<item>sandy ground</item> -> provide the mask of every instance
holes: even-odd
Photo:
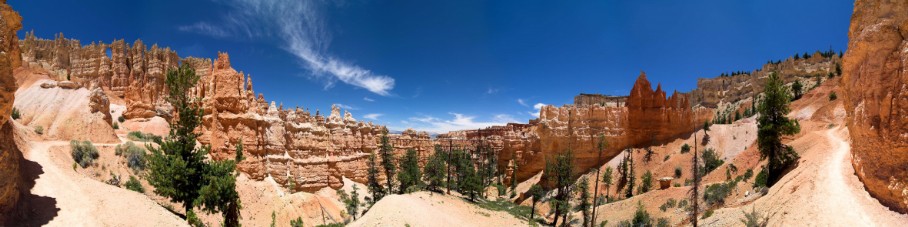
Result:
[[[361,226],[404,226],[408,224],[412,226],[528,226],[527,222],[519,219],[505,212],[485,210],[458,197],[426,192],[416,192],[411,194],[387,196],[374,205],[368,213],[348,226],[354,227]]]
[[[39,164],[41,169],[31,193],[39,196],[52,198],[56,202],[57,212],[50,220],[31,220],[20,224],[27,225],[45,224],[49,226],[185,226],[184,221],[145,196],[129,190],[108,185],[83,176],[73,171],[70,155],[66,152],[51,152],[53,146],[67,146],[69,141],[50,141],[48,142],[29,142],[30,148],[24,155],[26,159]],[[69,162],[62,161],[69,157]]]
[[[904,226],[908,221],[908,216],[888,210],[866,192],[854,172],[851,162],[850,146],[845,138],[848,138],[847,128],[837,127],[830,129],[811,133],[792,142],[796,149],[803,149],[801,160],[798,167],[781,179],[777,185],[770,189],[767,195],[746,206],[716,210],[716,215],[703,221],[704,224],[724,226],[739,224],[738,219],[743,218],[743,211],[749,212],[753,209],[770,219],[769,226],[797,226],[801,225],[818,226]]]
[[[20,87],[16,92],[14,106],[21,111],[22,117],[18,121],[26,125],[34,127],[39,126],[43,127],[44,133],[48,138],[58,140],[87,140],[103,142],[114,142],[118,141],[110,122],[105,121],[103,113],[92,113],[89,106],[90,100],[90,91],[85,88],[73,89],[63,89],[58,87],[46,89],[40,87],[41,83],[51,80],[41,79],[27,87]]]

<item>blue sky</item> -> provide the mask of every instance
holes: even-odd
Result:
[[[538,112],[533,107],[540,103],[559,105],[571,103],[574,95],[582,92],[626,95],[640,72],[645,70],[652,83],[661,83],[666,90],[689,91],[695,87],[697,77],[714,77],[722,72],[757,69],[768,60],[782,59],[798,53],[832,49],[843,52],[847,44],[847,31],[854,2],[843,0],[775,0],[755,1],[733,0],[677,1],[524,1],[417,1],[413,0],[381,1],[362,0],[330,1],[297,0],[135,1],[15,0],[9,2],[23,17],[23,32],[33,30],[40,37],[51,38],[59,32],[83,42],[142,39],[148,45],[155,43],[175,49],[182,56],[216,57],[218,51],[228,51],[234,68],[252,75],[255,91],[287,107],[300,106],[325,112],[334,104],[341,104],[351,110],[355,118],[387,125],[393,130],[412,128],[434,132],[481,127],[509,122],[525,122]]]

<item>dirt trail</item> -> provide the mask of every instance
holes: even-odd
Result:
[[[798,150],[803,150],[801,160],[797,168],[782,178],[767,194],[750,205],[716,210],[716,214],[700,223],[720,226],[739,225],[744,211],[749,212],[753,209],[765,216],[769,216],[769,226],[800,226],[804,225],[815,226],[904,226],[908,221],[908,215],[903,215],[889,210],[868,194],[855,174],[851,161],[851,151],[849,141],[842,138],[849,138],[847,129],[840,126],[834,128],[810,133],[790,143]]]
[[[50,226],[184,226],[185,222],[148,198],[144,195],[121,188],[111,186],[80,175],[61,161],[69,157],[69,152],[51,152],[51,147],[68,145],[68,141],[50,141],[46,142],[29,142],[30,149],[25,154],[25,159],[38,163],[43,171],[38,177],[31,191],[32,194],[53,198],[59,211],[46,225]],[[24,225],[30,225],[35,223],[20,223]],[[114,144],[96,144],[100,145],[116,145]]]

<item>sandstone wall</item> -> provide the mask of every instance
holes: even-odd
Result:
[[[810,58],[804,59],[799,59],[789,58],[783,61],[766,63],[762,68],[747,73],[730,76],[723,76],[712,78],[699,78],[697,82],[697,88],[692,91],[691,94],[693,105],[700,105],[710,108],[718,108],[720,103],[734,103],[740,100],[744,100],[762,92],[765,81],[771,72],[776,72],[785,83],[792,83],[796,80],[800,80],[807,88],[815,82],[818,74],[824,81],[829,72],[835,73],[836,64],[841,64],[842,60],[838,55],[824,56],[819,52],[815,52]]]
[[[438,143],[443,146],[448,143],[471,148],[482,138],[483,143],[487,143],[497,150],[500,170],[510,173],[516,164],[518,182],[528,179],[544,169],[545,159],[555,154],[571,149],[574,153],[577,174],[603,164],[626,148],[641,147],[666,141],[692,132],[701,127],[703,123],[711,119],[713,110],[705,108],[691,108],[688,95],[675,92],[670,98],[659,86],[654,90],[644,74],[640,74],[624,106],[578,105],[568,105],[560,107],[546,106],[541,109],[539,119],[526,124],[510,124],[506,126],[496,126],[481,130],[458,131],[438,136]],[[603,151],[602,158],[597,161],[598,152],[597,143],[599,135],[604,135],[609,145],[607,149]],[[505,174],[508,182],[510,182],[510,174]]]
[[[843,76],[844,103],[848,115],[847,122],[852,140],[853,162],[856,172],[871,195],[879,199],[881,203],[902,213],[908,213],[908,133],[908,73],[908,1],[870,0],[856,0],[849,33],[849,45],[843,61]]]
[[[16,32],[21,28],[21,18],[4,0],[0,0],[0,224],[5,223],[9,218],[20,195],[19,187],[21,175],[19,169],[19,165],[22,155],[13,139],[13,123],[9,122],[16,88],[16,82],[13,76],[13,69],[21,66],[21,60],[17,42]]]

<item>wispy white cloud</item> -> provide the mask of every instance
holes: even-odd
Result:
[[[521,106],[529,107],[527,103],[526,105],[526,101],[520,98],[517,99],[518,104],[523,105]]]
[[[476,120],[476,116],[467,115],[459,113],[452,113],[448,113],[453,117],[449,119],[443,119],[430,116],[411,117],[410,120],[400,121],[405,124],[401,127],[398,127],[394,130],[402,130],[408,128],[412,128],[418,131],[424,131],[437,134],[460,130],[475,129],[484,128],[495,125],[504,125],[508,123],[519,122],[515,118],[507,114],[501,114],[493,115],[491,121],[480,121]]]
[[[348,105],[343,104],[339,103],[334,103],[336,104],[332,104],[342,109],[347,110],[358,110],[359,108]]]
[[[384,115],[380,113],[371,113],[363,115],[363,118],[373,120],[378,120],[379,116],[380,117]]]
[[[546,104],[540,103],[536,103],[538,104],[534,104],[533,107],[535,111],[527,113],[531,115],[532,116],[538,118],[540,115],[540,111],[542,107],[546,106]]]
[[[363,100],[366,101],[370,102],[374,102],[375,100],[368,97],[363,97]]]
[[[188,31],[211,35],[217,37],[223,37],[235,35],[243,35],[250,38],[265,38],[269,37],[278,38],[282,43],[281,47],[293,55],[318,78],[324,78],[326,88],[330,88],[338,81],[361,88],[382,96],[388,96],[395,85],[394,78],[384,75],[378,74],[343,60],[329,55],[327,49],[330,43],[330,35],[325,28],[326,24],[320,12],[320,5],[324,2],[312,0],[286,1],[276,0],[225,0],[219,1],[234,9],[228,13],[218,22],[223,26],[215,26],[210,23],[200,22],[192,25],[177,27],[182,31]]]
[[[197,22],[197,23],[189,25],[178,26],[177,29],[181,31],[188,32],[192,32],[211,36],[220,38],[227,37],[229,33],[221,27],[212,25],[208,23],[204,22]]]
[[[500,89],[494,88],[489,87],[491,88],[487,88],[486,94],[490,95],[493,94],[497,93],[501,90]]]

